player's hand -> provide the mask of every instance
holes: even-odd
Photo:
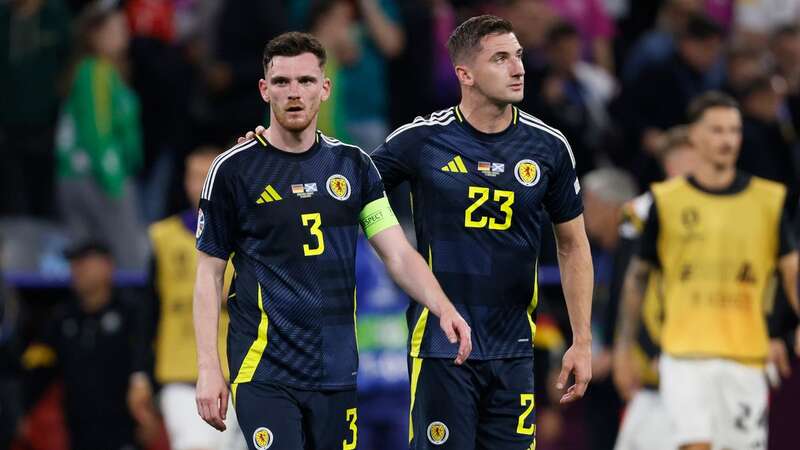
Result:
[[[459,347],[457,356],[455,360],[455,364],[460,365],[466,361],[472,349],[471,334],[471,329],[452,304],[440,314],[440,325],[451,344],[459,343]]]
[[[219,368],[215,369],[200,370],[196,390],[196,401],[198,412],[202,419],[215,428],[220,431],[224,431],[226,428],[224,421],[227,413],[229,391],[221,372]]]
[[[769,347],[768,362],[774,364],[777,369],[782,378],[787,378],[791,376],[791,365],[789,359],[789,352],[782,338],[775,338],[770,340]]]
[[[244,137],[239,137],[237,140],[237,144],[239,144],[251,139],[254,139],[256,135],[263,135],[263,133],[267,130],[262,125],[258,125],[254,131],[248,131]]]
[[[640,368],[635,362],[632,352],[629,347],[621,345],[617,345],[614,350],[613,355],[613,362],[612,377],[614,384],[620,395],[626,402],[631,400],[641,386],[641,379]]]
[[[562,362],[562,368],[558,378],[556,387],[560,390],[563,390],[568,381],[570,374],[574,374],[575,380],[575,384],[569,387],[566,392],[560,399],[560,404],[570,403],[583,397],[585,393],[592,376],[591,369],[591,344],[583,344],[573,343],[564,356]]]

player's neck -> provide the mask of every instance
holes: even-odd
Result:
[[[306,128],[298,132],[288,130],[278,125],[272,125],[265,131],[265,135],[269,143],[273,146],[284,151],[294,153],[302,153],[310,149],[316,141],[316,127],[314,122],[313,126],[310,125]]]
[[[705,164],[700,164],[693,172],[693,176],[699,185],[710,190],[722,190],[727,188],[733,183],[736,176],[736,166],[725,167],[717,166],[710,163]]]
[[[506,129],[511,123],[513,116],[512,106],[510,104],[498,105],[490,102],[485,99],[477,99],[472,96],[465,95],[462,99],[459,105],[459,109],[468,123],[477,130],[484,133],[498,133]]]

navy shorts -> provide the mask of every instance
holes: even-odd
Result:
[[[355,390],[334,391],[319,391],[301,390],[273,383],[247,382],[236,385],[235,389],[234,404],[238,421],[250,450],[354,450],[357,444],[357,415]]]
[[[433,449],[438,450],[526,450],[535,449],[535,413],[533,357],[479,361],[469,360],[461,366],[454,365],[453,360],[436,358],[409,358],[409,367],[411,382],[411,420],[409,436],[411,450]]]

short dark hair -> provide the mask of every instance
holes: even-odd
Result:
[[[698,41],[704,41],[713,38],[722,38],[724,35],[724,30],[718,23],[704,15],[700,14],[693,14],[687,20],[685,28],[680,34],[680,38]]]
[[[705,112],[710,109],[718,107],[727,108],[733,108],[739,110],[739,103],[731,96],[719,91],[709,91],[696,97],[690,102],[687,113],[689,123],[695,123],[700,120]]]
[[[513,33],[513,28],[511,22],[505,19],[492,15],[482,15],[473,17],[460,24],[452,33],[447,42],[447,46],[450,58],[453,64],[456,64],[480,48],[480,42],[482,38],[489,35],[498,34]]]
[[[263,68],[266,73],[270,63],[275,56],[285,56],[289,57],[296,56],[306,53],[312,53],[318,58],[320,68],[325,65],[327,58],[326,51],[320,42],[315,37],[308,33],[296,32],[294,31],[281,34],[268,42],[265,47],[263,55]]]

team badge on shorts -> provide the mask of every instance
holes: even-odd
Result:
[[[429,424],[427,428],[427,437],[430,442],[435,445],[441,445],[445,443],[449,437],[449,430],[447,426],[442,422],[438,421],[434,421]]]
[[[199,209],[198,215],[198,219],[196,231],[196,239],[199,239],[203,232],[205,223],[204,213],[203,213],[202,209]]]
[[[253,435],[253,442],[256,449],[260,450],[264,450],[269,449],[272,445],[274,440],[272,432],[268,428],[264,427],[261,427],[256,429]]]
[[[523,186],[530,187],[536,185],[540,179],[541,173],[539,165],[535,161],[528,159],[523,159],[516,164],[514,172],[516,178]]]
[[[328,178],[326,183],[326,187],[329,194],[334,198],[341,201],[347,200],[351,194],[351,186],[348,180],[343,175],[335,174]]]

